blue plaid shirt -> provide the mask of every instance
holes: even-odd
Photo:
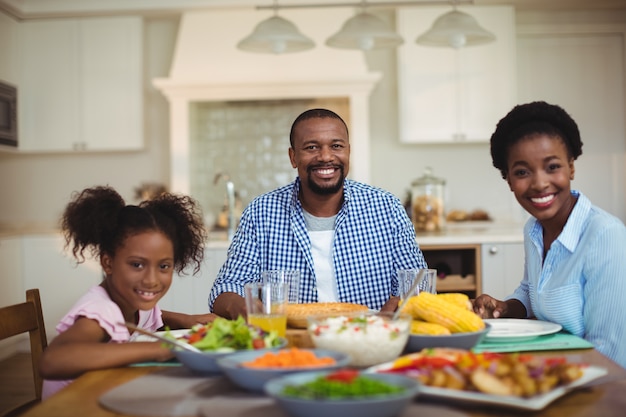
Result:
[[[398,295],[397,270],[428,267],[416,241],[414,228],[398,198],[387,191],[347,179],[344,182],[344,202],[336,218],[333,245],[331,249],[339,301],[363,304],[378,311],[391,295]],[[209,306],[212,310],[216,297],[224,292],[235,292],[242,296],[244,283],[260,281],[260,271],[281,269],[301,271],[299,301],[303,303],[317,302],[318,297],[311,245],[299,199],[300,179],[296,178],[295,182],[255,198],[243,212],[239,226],[228,251],[228,257],[218,274],[209,297]]]

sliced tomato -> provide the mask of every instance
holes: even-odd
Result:
[[[202,340],[203,336],[199,333],[191,333],[193,334],[189,335],[188,343],[192,344]]]
[[[326,376],[326,379],[330,381],[335,381],[349,383],[351,382],[360,375],[358,370],[346,369],[341,369],[330,374]]]
[[[263,339],[253,339],[252,341],[253,349],[262,349],[266,347]]]

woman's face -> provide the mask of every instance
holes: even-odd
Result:
[[[174,251],[172,242],[162,233],[154,231],[147,231],[128,237],[121,247],[117,248],[114,257],[103,254],[101,261],[106,277],[104,285],[113,301],[119,305],[127,320],[133,320],[137,310],[151,310],[168,290],[171,285],[174,267]]]
[[[508,170],[507,181],[519,204],[530,214],[543,223],[554,220],[564,224],[570,213],[574,203],[574,199],[570,193],[570,182],[574,177],[574,160],[568,156],[566,145],[559,136],[549,136],[545,134],[534,134],[521,139],[510,148],[507,162]]]

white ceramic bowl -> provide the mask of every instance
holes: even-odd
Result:
[[[491,327],[487,322],[485,328],[479,331],[475,332],[454,333],[449,335],[424,335],[410,334],[408,340],[405,351],[407,353],[418,352],[426,348],[434,348],[438,347],[455,348],[469,350],[481,342],[481,341],[489,331]]]
[[[340,368],[348,365],[349,359],[346,354],[338,352],[319,349],[301,349],[313,352],[317,358],[328,357],[335,359],[335,363],[331,365],[309,367],[269,368],[253,368],[242,366],[243,362],[251,361],[267,353],[262,351],[243,351],[219,358],[216,362],[218,366],[229,379],[235,384],[247,390],[258,392],[262,392],[266,382],[274,378],[288,374],[306,371],[320,371]]]
[[[217,364],[217,360],[239,352],[266,352],[281,349],[287,345],[287,339],[281,338],[281,343],[274,347],[254,350],[236,351],[204,351],[200,353],[184,350],[172,350],[179,361],[193,372],[197,374],[214,374],[221,373],[221,369]]]
[[[350,366],[359,367],[368,367],[395,359],[402,353],[406,345],[410,333],[411,316],[402,313],[397,320],[392,320],[392,313],[384,313],[368,311],[350,314],[341,314],[330,316],[308,316],[308,332],[315,348],[332,350],[345,353],[350,356]]]
[[[287,396],[283,393],[286,386],[304,384],[332,371],[324,372],[310,372],[290,374],[270,380],[265,386],[265,392],[270,396],[292,417],[344,417],[348,416],[371,417],[386,417],[399,416],[410,403],[418,391],[419,387],[417,380],[396,374],[362,374],[369,378],[381,381],[404,388],[403,392],[392,394],[387,394],[347,399],[306,399]]]

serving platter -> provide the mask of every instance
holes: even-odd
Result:
[[[560,397],[567,393],[607,374],[607,369],[594,366],[588,366],[583,368],[583,375],[578,379],[569,384],[558,387],[544,394],[538,395],[528,398],[506,395],[495,395],[478,392],[433,387],[424,385],[420,386],[418,397],[424,397],[438,399],[448,400],[456,402],[503,407],[529,411],[536,411],[541,410]],[[366,372],[378,372],[390,369],[393,365],[393,361],[385,364],[378,365],[367,369]]]
[[[533,339],[540,336],[547,335],[559,332],[563,327],[558,324],[540,320],[520,319],[485,319],[484,322],[490,324],[490,330],[483,339],[486,342],[504,342],[508,343],[525,341]]]

